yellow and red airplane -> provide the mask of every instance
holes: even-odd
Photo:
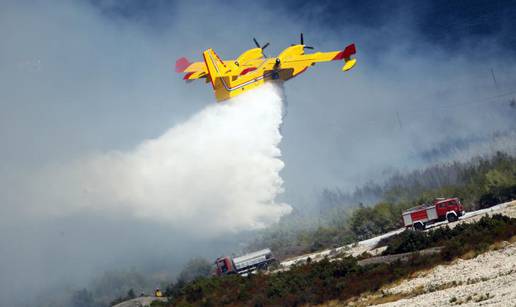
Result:
[[[304,45],[303,33],[300,37],[300,44],[294,44],[287,48],[276,57],[266,58],[263,52],[269,43],[262,46],[253,38],[256,47],[243,52],[236,60],[221,60],[213,50],[209,49],[203,52],[204,62],[191,63],[184,57],[176,60],[176,72],[185,74],[183,79],[187,81],[203,78],[212,85],[218,102],[231,98],[262,85],[269,80],[288,80],[306,71],[308,67],[320,62],[339,60],[344,60],[343,71],[347,71],[354,67],[356,59],[350,57],[356,53],[355,44],[350,44],[343,51],[323,52],[318,52],[310,54],[305,54],[305,49],[313,49],[313,47]]]

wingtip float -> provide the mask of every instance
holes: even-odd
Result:
[[[204,78],[206,82],[212,84],[217,101],[223,101],[260,86],[270,80],[288,80],[302,73],[312,66],[319,62],[325,62],[339,60],[345,61],[341,71],[348,71],[356,65],[356,59],[350,57],[357,52],[354,44],[348,45],[344,50],[328,52],[317,52],[305,55],[305,49],[314,49],[304,44],[303,35],[301,33],[300,43],[289,46],[276,57],[266,57],[263,52],[269,43],[262,46],[253,38],[256,47],[243,52],[236,60],[222,60],[211,48],[203,52],[204,61],[191,63],[184,56],[176,61],[176,72],[185,74],[183,78],[186,82]]]

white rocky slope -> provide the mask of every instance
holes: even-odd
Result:
[[[427,271],[417,273],[409,278],[384,287],[377,292],[364,294],[346,301],[330,301],[320,305],[326,307],[349,306],[442,306],[509,306],[516,307],[516,238],[512,237],[511,242],[503,242],[494,245],[495,249],[482,254],[470,259],[459,259],[447,265],[439,265]],[[516,218],[516,200],[478,211],[470,212],[454,223],[440,223],[432,227],[454,227],[461,223],[469,223],[474,222],[487,215],[502,214]],[[359,244],[348,250],[348,253],[355,254],[365,251],[375,254],[374,244]],[[371,240],[377,241],[375,237]]]
[[[373,305],[382,302],[389,302],[377,306],[512,306],[516,306],[516,241],[514,237],[511,242],[503,242],[495,245],[496,249],[467,260],[459,259],[450,264],[437,266],[427,271],[417,273],[410,278],[384,287],[378,292],[366,294],[352,299],[344,303],[336,301],[330,302],[325,306],[341,306],[345,305],[364,306]],[[436,227],[447,225],[453,227],[460,223],[468,223],[476,221],[485,215],[502,214],[516,218],[516,200],[490,208],[469,213],[457,223],[438,225]]]
[[[396,295],[407,298],[381,305],[382,306],[451,306],[458,305],[471,306],[475,305],[504,306],[516,306],[516,244],[505,242],[505,247],[494,251],[490,251],[468,260],[459,259],[450,265],[440,265],[427,272],[420,273],[415,278],[405,281],[400,284],[383,289],[383,293],[387,295]]]

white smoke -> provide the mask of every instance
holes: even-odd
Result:
[[[110,152],[88,157],[76,162],[46,170],[37,176],[34,182],[35,196],[39,203],[45,204],[35,212],[56,215],[69,214],[83,211],[110,215],[123,214],[173,224],[186,233],[201,235],[216,235],[222,232],[261,228],[277,221],[281,216],[290,212],[290,206],[275,201],[277,195],[282,192],[282,180],[279,173],[284,166],[278,146],[281,140],[279,129],[282,122],[282,108],[281,89],[271,83],[260,88],[220,104],[212,104],[186,121],[172,128],[156,139],[147,140],[130,152]]]

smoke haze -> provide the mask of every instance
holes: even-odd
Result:
[[[282,180],[278,174],[285,164],[280,159],[281,153],[278,147],[281,137],[279,130],[282,118],[281,89],[273,84],[267,84],[261,88],[221,104],[211,104],[187,120],[170,129],[157,138],[144,141],[134,149],[127,152],[110,152],[80,159],[72,163],[50,167],[30,177],[33,178],[30,204],[45,204],[31,208],[29,214],[58,216],[76,214],[82,211],[109,215],[122,215],[172,224],[186,236],[212,237],[229,231],[250,230],[264,227],[278,221],[280,217],[290,211],[289,205],[275,202],[276,196],[282,192]]]
[[[126,1],[8,1],[0,3],[0,306],[24,305],[41,292],[54,296],[64,289],[78,289],[104,270],[135,268],[144,271],[175,274],[190,256],[215,257],[236,252],[243,242],[240,231],[264,227],[289,212],[290,207],[301,209],[313,206],[321,189],[338,187],[346,192],[369,180],[379,181],[393,170],[411,170],[440,160],[463,159],[501,149],[515,152],[516,109],[508,104],[516,94],[516,65],[515,56],[516,6],[508,1],[479,1],[457,2],[433,1],[422,4],[409,1],[378,2],[374,1],[254,2]],[[273,86],[216,106],[210,86],[198,81],[186,85],[173,70],[174,61],[183,55],[200,62],[202,49],[212,48],[223,58],[234,58],[253,45],[253,35],[262,43],[271,42],[265,53],[272,57],[299,40],[299,32],[304,32],[306,42],[318,51],[338,50],[355,41],[358,65],[346,75],[340,71],[341,63],[318,64],[283,86],[289,110],[282,126],[281,91]]]

